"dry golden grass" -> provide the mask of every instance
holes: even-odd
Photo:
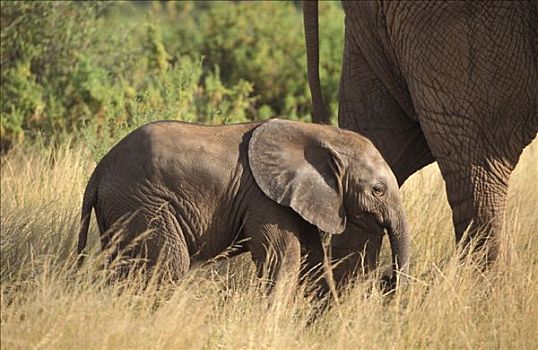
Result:
[[[383,297],[372,280],[366,280],[345,291],[340,303],[318,318],[312,325],[306,326],[313,305],[310,301],[283,288],[270,298],[262,297],[257,290],[253,267],[248,255],[192,271],[184,282],[175,288],[166,290],[138,289],[135,280],[112,285],[94,268],[99,258],[97,246],[98,236],[94,223],[90,232],[91,258],[82,271],[74,272],[72,261],[79,219],[80,202],[86,180],[93,166],[88,150],[78,147],[64,147],[58,150],[15,150],[1,160],[1,349],[53,348],[58,349],[101,348],[132,349],[181,348],[276,349],[424,349],[466,348],[471,349],[532,349],[538,344],[538,302],[536,295],[538,212],[538,144],[536,140],[525,151],[511,181],[502,254],[498,265],[483,273],[471,263],[462,265],[456,257],[449,209],[444,191],[444,184],[436,166],[430,166],[412,177],[402,189],[413,235],[412,278],[410,285],[391,298]],[[384,268],[388,268],[386,248]]]

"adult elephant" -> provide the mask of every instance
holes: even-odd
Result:
[[[467,229],[469,233],[464,243],[475,237],[478,247],[487,247],[488,261],[494,260],[498,251],[510,175],[517,163],[522,151],[536,135],[538,127],[538,68],[538,11],[536,2],[358,2],[344,1],[345,23],[345,42],[340,87],[338,120],[341,127],[361,133],[371,139],[392,168],[400,186],[411,174],[436,160],[445,181],[448,199],[452,210],[456,241],[461,242]],[[318,70],[317,1],[305,1],[303,5],[309,81],[313,99],[313,121],[327,124],[330,117],[322,100]],[[341,251],[350,246],[349,237],[341,237],[336,244]]]

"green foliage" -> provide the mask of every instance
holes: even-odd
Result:
[[[178,3],[172,18],[165,21],[173,33],[169,46],[181,54],[192,52],[201,52],[205,58],[204,65],[210,67],[219,65],[222,73],[221,78],[226,84],[234,84],[242,79],[253,83],[254,88],[253,93],[257,97],[256,110],[251,117],[258,119],[271,115],[279,115],[301,117],[310,116],[310,95],[306,79],[306,63],[302,17],[301,9],[291,2],[240,2],[234,5],[227,2],[218,1],[206,3]],[[320,3],[320,43],[322,87],[326,97],[332,104],[335,113],[343,42],[343,14],[339,4],[332,2]],[[264,112],[260,114],[261,106]]]
[[[97,157],[128,131],[143,123],[158,119],[174,119],[206,123],[226,123],[268,118],[277,115],[293,118],[309,118],[310,96],[306,79],[306,64],[301,9],[293,2],[130,2],[104,3],[52,2],[2,2],[1,33],[2,64],[1,135],[3,144],[17,142],[40,134],[47,139],[62,140],[64,135],[73,134],[94,143]],[[335,113],[342,40],[342,12],[338,5],[322,2],[320,9],[322,29],[320,33],[321,73],[324,92]]]
[[[68,117],[70,107],[67,101],[71,98],[66,90],[70,84],[82,53],[89,48],[95,28],[93,24],[98,13],[102,6],[94,3],[46,2],[1,2],[1,60],[2,70],[1,125],[2,137],[11,140],[20,140],[23,136],[23,131],[34,133],[38,130],[47,134],[71,129],[75,120]]]
[[[253,89],[250,83],[243,81],[228,89],[220,82],[218,68],[206,76],[203,85],[198,85],[202,75],[202,66],[200,60],[196,61],[184,56],[174,67],[166,70],[166,74],[150,76],[140,85],[140,93],[133,94],[135,89],[125,88],[123,95],[117,94],[115,100],[107,104],[108,108],[104,118],[96,120],[88,124],[83,133],[87,142],[93,150],[94,157],[98,160],[119,140],[136,127],[152,121],[163,119],[169,119],[216,124],[231,122],[243,122],[248,120],[245,111],[251,108],[253,100],[249,95]]]

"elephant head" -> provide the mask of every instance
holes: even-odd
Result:
[[[313,124],[301,124],[283,120],[273,119],[259,126],[254,132],[249,144],[249,164],[256,182],[260,188],[269,198],[282,205],[290,207],[305,220],[320,230],[337,236],[345,231],[364,234],[365,228],[369,235],[379,238],[379,244],[375,248],[379,251],[381,239],[386,230],[388,234],[392,250],[394,279],[398,270],[405,273],[408,269],[410,237],[401,203],[398,184],[388,165],[370,141],[356,133],[335,128]]]

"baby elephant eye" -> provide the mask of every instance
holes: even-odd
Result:
[[[373,186],[373,192],[374,196],[379,197],[381,197],[385,195],[385,187],[382,183],[378,183]]]

